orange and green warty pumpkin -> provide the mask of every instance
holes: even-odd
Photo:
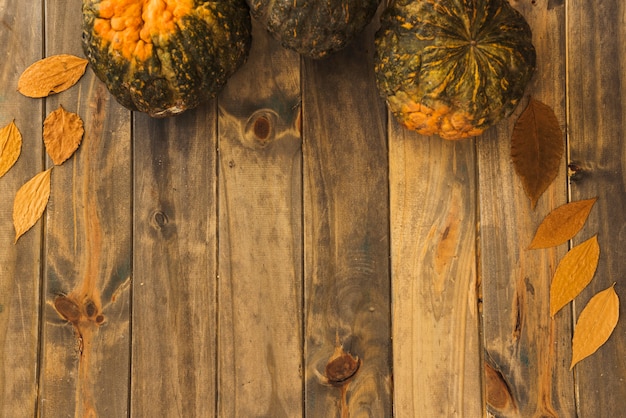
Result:
[[[193,108],[216,95],[225,84],[227,80],[246,60],[251,41],[251,24],[249,10],[244,0],[201,1],[197,0],[83,0],[83,48],[93,70],[121,104],[130,109],[145,112],[154,117],[163,117],[177,114],[187,109]]]
[[[377,85],[390,110],[401,124],[424,135],[437,135],[446,139],[459,139],[479,135],[487,128],[511,113],[522,97],[535,69],[536,55],[529,26],[521,14],[511,7],[506,0],[395,0],[382,15],[380,28],[375,39],[375,69]]]
[[[321,58],[344,47],[365,28],[372,19],[381,0],[247,0],[254,18],[262,24],[274,38],[278,40],[284,47],[296,51],[301,55],[317,59]]]

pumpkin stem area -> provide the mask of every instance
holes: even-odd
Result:
[[[189,14],[193,8],[193,1],[189,0],[104,0],[99,3],[97,10],[97,17],[94,23],[94,30],[109,47],[120,52],[125,59],[130,60],[134,58],[143,61],[147,60],[152,54],[152,49],[154,44],[158,45],[167,40],[168,36],[176,30],[178,21],[184,16]]]

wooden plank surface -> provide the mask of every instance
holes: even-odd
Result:
[[[389,121],[372,76],[374,22],[356,43],[326,59],[314,62],[283,49],[255,24],[252,56],[219,98],[173,119],[157,120],[129,112],[116,103],[90,70],[74,88],[47,99],[29,99],[14,91],[21,71],[40,57],[57,53],[81,54],[79,0],[34,3],[0,0],[0,43],[6,46],[0,68],[0,128],[14,119],[24,137],[22,156],[0,183],[4,203],[0,207],[0,417],[69,416],[370,417],[614,417],[623,415],[626,387],[624,318],[604,347],[570,371],[572,325],[590,298],[613,283],[621,299],[626,267],[620,252],[626,229],[625,123],[626,5],[622,0],[510,0],[531,23],[539,66],[527,93],[554,108],[569,148],[557,178],[533,211],[510,161],[510,133],[527,97],[513,116],[479,138],[455,143],[416,135]],[[596,277],[574,304],[550,319],[548,310],[550,278],[568,246],[532,251],[526,249],[540,220],[559,204],[595,196],[599,197],[588,222],[570,247],[597,233],[602,253]],[[23,183],[52,164],[44,153],[41,136],[43,118],[61,104],[85,120],[85,138],[77,154],[52,172],[52,195],[44,218],[14,245],[12,198]],[[327,381],[329,359],[336,373],[343,366],[358,370],[345,386]]]
[[[321,61],[303,60],[303,134],[304,138],[305,306],[305,412],[308,417],[342,417],[355,416],[392,417],[391,380],[389,239],[389,204],[385,109],[373,86],[373,26],[349,48]],[[357,357],[362,362],[352,380],[340,388],[332,387],[327,381],[326,367],[337,346],[341,346],[347,355]],[[350,358],[346,357],[337,364],[350,369]]]
[[[219,417],[290,417],[302,415],[302,199],[299,59],[297,54],[285,50],[255,23],[252,48],[247,64],[233,76],[219,98],[219,329]]]
[[[624,320],[624,305],[626,298],[626,266],[624,262],[623,247],[626,237],[626,149],[624,141],[626,130],[626,27],[626,6],[622,0],[612,0],[599,3],[585,0],[571,0],[567,5],[569,129],[570,161],[573,175],[570,179],[571,200],[599,197],[584,228],[573,240],[573,244],[578,244],[597,233],[601,252],[598,268],[594,279],[573,305],[576,319],[592,296],[614,284],[620,299],[621,318],[609,341],[592,356],[583,360],[574,369],[577,386],[578,417],[612,417],[623,416],[626,396],[626,365],[623,360],[626,349],[626,324]]]
[[[127,173],[131,171],[130,144],[130,112],[118,105],[103,85],[92,73],[88,72],[75,87],[46,99],[46,115],[62,106],[68,111],[75,112],[83,119],[85,132],[81,146],[76,155],[52,171],[52,191],[46,214],[44,254],[44,304],[42,327],[42,347],[39,412],[43,416],[122,416],[128,413],[130,332],[131,226],[131,179]],[[81,7],[81,1],[68,1],[63,8],[46,2],[46,56],[64,53],[82,56],[80,20],[76,19]],[[52,167],[52,162],[47,158],[47,167]]]
[[[393,296],[393,326],[394,392],[395,417],[461,416],[478,417],[483,413],[482,400],[478,302],[476,266],[476,182],[474,140],[456,142],[444,141],[437,137],[422,137],[401,127],[394,121],[390,127],[390,183]]]
[[[203,416],[215,411],[216,337],[216,266],[217,254],[216,225],[216,112],[215,101],[175,118],[156,120],[144,115],[135,115],[133,134],[134,186],[134,220],[133,259],[131,416]]]
[[[564,417],[575,416],[573,379],[568,369],[570,354],[570,316],[564,311],[553,321],[549,316],[549,286],[558,261],[566,251],[565,246],[546,250],[527,250],[538,224],[549,211],[566,202],[565,160],[563,159],[558,177],[540,199],[535,210],[531,209],[530,201],[523,191],[519,177],[515,174],[510,156],[510,140],[513,124],[526,104],[525,99],[511,117],[478,139],[479,202],[480,214],[480,271],[483,301],[484,367],[487,412],[497,417]],[[533,42],[537,51],[537,71],[526,93],[554,108],[561,127],[565,128],[565,79],[562,75],[565,69],[564,52],[564,5],[553,2],[541,1],[533,4],[529,2],[516,2],[512,3],[527,19],[533,31]]]
[[[0,207],[0,417],[33,417],[36,411],[39,340],[38,336],[40,309],[40,285],[42,226],[40,222],[14,245],[15,232],[12,221],[13,197],[20,186],[42,170],[42,116],[43,102],[24,97],[17,92],[17,81],[22,71],[33,62],[41,58],[43,46],[43,15],[39,2],[29,3],[11,0],[0,0],[0,40],[3,50],[0,66],[0,129],[14,120],[23,137],[22,155],[13,168],[0,179],[0,194],[3,198]]]

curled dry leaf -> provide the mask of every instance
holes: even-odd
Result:
[[[531,98],[528,105],[516,122],[511,139],[511,155],[515,171],[520,178],[527,196],[531,199],[531,205],[534,209],[539,198],[557,176],[565,148],[563,134],[553,109],[540,101]]]
[[[570,369],[574,367],[578,362],[596,352],[609,338],[613,331],[618,321],[619,315],[619,299],[614,289],[614,285],[607,289],[596,294],[588,303],[581,313],[576,324],[572,341],[572,359]]]
[[[0,177],[7,173],[17,160],[21,152],[22,140],[22,136],[14,122],[12,122],[0,129]]]
[[[561,260],[558,265],[551,284],[550,295],[550,306],[551,316],[553,316],[564,306],[575,298],[591,281],[596,271],[600,254],[600,250],[597,235],[572,248]]]
[[[38,174],[26,183],[17,191],[14,202],[13,213],[13,222],[16,233],[15,242],[36,223],[43,213],[49,199],[50,193],[50,180],[52,168]]]
[[[597,198],[577,201],[565,204],[555,209],[546,216],[539,226],[529,248],[532,249],[546,248],[559,245],[567,241],[576,235],[584,225]]]
[[[88,62],[87,60],[73,55],[65,54],[61,54],[48,57],[41,60],[37,61],[31,65],[23,72],[18,81],[18,91],[26,96],[36,98],[45,97],[52,94],[61,92],[71,87],[81,78],[85,71]]]
[[[50,113],[44,122],[43,129],[43,138],[46,150],[55,165],[59,165],[72,156],[81,143],[84,132],[83,123],[81,119],[76,113],[68,112],[60,105],[58,109]]]

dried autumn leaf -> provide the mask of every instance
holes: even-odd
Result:
[[[600,254],[600,249],[596,235],[571,249],[561,260],[558,265],[551,284],[550,295],[550,306],[551,316],[553,316],[564,306],[575,298],[591,281],[596,271]]]
[[[81,78],[85,71],[88,62],[87,60],[73,55],[63,54],[47,57],[32,64],[23,72],[18,81],[18,91],[28,97],[38,98],[61,92],[71,87]]]
[[[551,107],[537,100],[531,98],[528,105],[516,122],[511,139],[511,155],[515,171],[521,179],[525,192],[531,200],[531,207],[535,208],[538,199],[558,175],[560,162],[564,153],[564,143],[563,134],[555,114]]]
[[[68,112],[61,105],[59,108],[48,115],[44,122],[43,129],[43,138],[46,150],[55,165],[59,165],[72,156],[81,143],[84,132],[83,123],[81,119],[76,113]]]
[[[531,243],[529,249],[547,248],[559,245],[567,241],[577,234],[584,225],[597,198],[577,201],[565,204],[555,209],[546,216],[539,226]]]
[[[572,341],[572,359],[570,369],[574,367],[578,362],[596,352],[608,339],[612,333],[619,319],[619,299],[614,289],[614,285],[607,289],[596,294],[588,303],[581,313],[576,324]]]
[[[50,180],[52,168],[38,174],[26,183],[17,191],[14,202],[13,213],[13,222],[16,233],[15,242],[36,223],[43,213],[49,199],[50,193]]]
[[[22,136],[14,122],[11,122],[0,130],[0,177],[7,173],[17,160],[21,152],[22,140]]]

